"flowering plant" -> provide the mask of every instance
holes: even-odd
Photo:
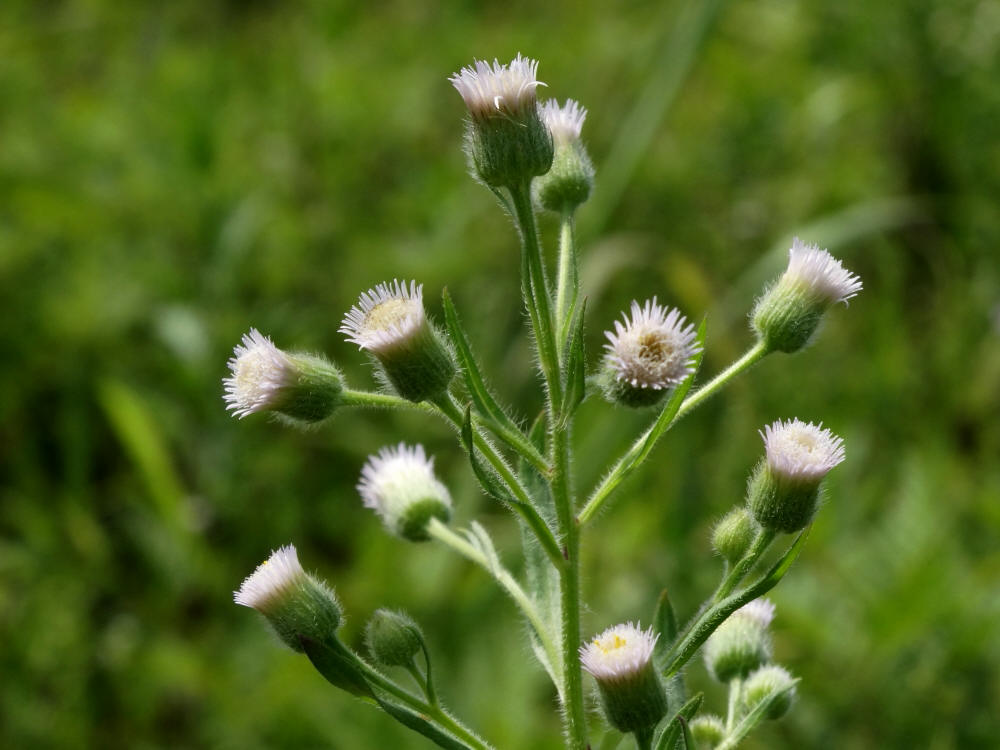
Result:
[[[665,592],[651,609],[652,625],[614,624],[589,641],[582,638],[580,564],[585,534],[623,481],[641,467],[665,432],[736,377],[773,352],[796,352],[812,340],[826,309],[857,294],[862,282],[825,251],[794,240],[786,272],[759,298],[750,318],[756,342],[730,366],[695,389],[706,337],[704,321],[697,329],[680,310],[661,305],[655,296],[632,309],[607,331],[604,358],[596,367],[587,361],[574,228],[575,213],[591,194],[595,171],[580,138],[586,112],[576,101],[538,103],[537,62],[519,56],[507,65],[478,61],[450,78],[468,108],[466,147],[472,174],[492,191],[518,227],[521,247],[522,302],[528,314],[545,401],[544,411],[527,431],[488,387],[450,297],[443,293],[444,327],[440,329],[425,313],[422,284],[392,280],[366,291],[344,318],[340,331],[370,355],[383,386],[378,392],[350,389],[337,368],[319,356],[284,352],[253,328],[235,349],[224,397],[237,417],[267,411],[295,424],[321,422],[343,407],[417,408],[451,423],[483,491],[509,510],[523,530],[525,579],[520,580],[503,564],[485,527],[475,522],[462,531],[449,526],[454,502],[421,445],[385,447],[360,470],[359,494],[391,533],[411,542],[439,542],[485,570],[508,595],[525,620],[533,654],[551,680],[560,705],[566,747],[590,748],[594,730],[583,683],[587,671],[597,686],[594,701],[609,728],[600,747],[615,748],[629,733],[638,748],[733,748],[763,720],[780,718],[790,708],[798,680],[772,661],[770,628],[775,606],[761,597],[780,581],[801,551],[820,499],[823,477],[844,459],[843,441],[821,426],[790,418],[764,427],[765,454],[749,479],[746,500],[717,523],[712,541],[725,566],[719,585],[682,628]],[[337,638],[343,612],[331,589],[302,569],[294,546],[283,546],[243,582],[234,600],[261,612],[290,647],[305,654],[329,682],[380,709],[443,748],[487,748],[491,745],[442,707],[433,679],[431,651],[418,624],[404,613],[379,609],[367,625],[367,660]],[[584,399],[598,393],[615,406],[648,411],[650,424],[588,494],[579,494],[571,473],[573,416]],[[702,712],[703,695],[688,696],[684,671],[700,649],[711,677],[729,686],[725,717]],[[544,261],[536,220],[538,209],[556,212],[561,223],[554,285]],[[764,555],[781,534],[796,535],[768,564]],[[402,668],[416,681],[416,693],[392,676]]]

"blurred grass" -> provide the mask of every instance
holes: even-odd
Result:
[[[591,112],[584,131],[601,176],[591,216],[581,216],[592,352],[597,357],[602,331],[631,298],[657,295],[710,322],[706,372],[720,369],[750,341],[742,318],[795,232],[834,250],[865,280],[865,293],[832,316],[817,345],[801,355],[766,362],[671,433],[588,538],[586,630],[650,615],[659,587],[668,586],[683,615],[692,611],[719,573],[706,542],[711,523],[738,499],[761,446],[755,430],[778,416],[822,420],[847,439],[849,461],[837,472],[801,562],[776,592],[778,657],[804,681],[794,713],[747,744],[757,748],[991,747],[1000,728],[1000,587],[1000,212],[1000,4],[993,0],[896,0],[831,4],[736,0],[725,5],[701,44],[677,30],[698,16],[699,4],[511,3],[178,2],[167,4],[9,0],[0,7],[0,574],[0,745],[7,747],[417,747],[423,742],[330,688],[297,656],[280,648],[253,616],[231,604],[230,592],[269,550],[288,541],[337,588],[350,617],[344,636],[356,644],[366,616],[378,606],[406,607],[427,630],[445,699],[501,747],[557,748],[553,695],[530,658],[509,605],[479,573],[437,549],[389,540],[358,501],[353,486],[365,456],[390,440],[423,441],[458,499],[458,523],[479,517],[514,560],[518,531],[479,494],[448,430],[417,415],[344,413],[325,429],[296,434],[260,418],[236,423],[222,410],[220,382],[231,347],[251,324],[271,334],[282,347],[325,350],[358,385],[370,382],[370,369],[335,330],[359,291],[387,277],[418,277],[431,299],[447,284],[499,391],[528,416],[539,407],[517,301],[516,239],[491,197],[463,174],[460,102],[444,78],[475,57],[538,56],[548,95],[578,98]],[[584,406],[576,436],[581,486],[586,487],[644,420],[591,401]],[[690,675],[721,711],[721,697],[696,664]]]

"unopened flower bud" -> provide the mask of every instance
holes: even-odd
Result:
[[[767,426],[762,434],[766,449],[766,458],[756,467],[748,486],[748,505],[756,520],[762,527],[780,532],[791,533],[804,528],[811,522],[818,504],[821,482],[829,471],[844,460],[845,454],[842,439],[818,425],[796,419],[785,422],[779,421]]]
[[[770,660],[772,647],[770,634],[768,629],[774,615],[774,606],[768,599],[757,599],[737,610],[718,627],[707,640],[704,647],[704,656],[706,665],[715,678],[721,682],[727,682],[735,678],[744,677]]]
[[[843,267],[840,261],[815,245],[805,245],[796,237],[789,252],[789,261],[786,271],[759,299],[751,315],[752,327],[770,351],[795,352],[807,344],[816,330],[825,311],[835,303],[844,302],[853,297],[863,288],[860,278]]]
[[[751,711],[762,702],[774,696],[778,696],[767,710],[765,718],[774,720],[782,717],[788,712],[795,698],[795,687],[797,680],[785,669],[776,665],[768,665],[760,668],[747,677],[743,692],[743,701],[747,712]]]
[[[281,639],[295,651],[304,651],[300,637],[321,643],[333,637],[342,620],[342,610],[332,590],[324,583],[305,572],[299,562],[294,545],[287,545],[274,552],[244,580],[239,590],[234,593],[234,602],[252,608],[264,615]]]
[[[713,530],[712,539],[713,548],[730,564],[734,564],[742,558],[749,548],[757,531],[757,525],[748,510],[741,506],[733,509],[716,524]]]
[[[422,299],[422,286],[411,280],[409,287],[397,280],[391,283],[382,283],[362,294],[358,302],[345,316],[339,330],[347,335],[347,339],[373,355],[380,364],[388,380],[401,396],[411,401],[418,402],[443,393],[455,375],[456,367],[450,351],[426,317]]]
[[[640,732],[653,727],[666,713],[668,707],[665,689],[652,660],[653,651],[657,638],[651,629],[644,631],[631,622],[609,628],[580,649],[581,666],[595,678],[606,718],[613,727],[623,732]]]
[[[526,184],[534,177],[544,174],[549,170],[553,159],[553,143],[551,134],[540,118],[535,89],[544,84],[536,79],[538,62],[518,55],[509,65],[502,65],[496,60],[491,64],[476,59],[472,66],[464,67],[449,79],[464,100],[470,116],[466,132],[466,146],[474,172],[488,185],[495,187],[514,187]]]
[[[709,714],[697,717],[691,721],[689,727],[693,738],[697,744],[697,747],[706,750],[710,750],[720,743],[726,735],[724,722],[718,716]]]
[[[378,609],[366,625],[365,639],[369,652],[376,662],[385,666],[409,666],[422,647],[423,637],[418,625],[406,614],[385,609]]]
[[[700,349],[693,324],[689,324],[679,311],[659,305],[655,297],[641,306],[634,300],[631,306],[631,318],[623,314],[624,322],[614,321],[615,332],[606,331],[605,358],[600,378],[605,396],[611,402],[634,408],[653,406],[661,402],[670,390],[680,383],[693,372],[695,356]]]
[[[432,517],[446,523],[450,520],[452,503],[448,490],[434,475],[432,458],[427,457],[422,445],[408,446],[400,442],[397,446],[382,448],[377,455],[371,456],[363,468],[358,488],[365,507],[371,508],[378,514],[389,531],[409,541],[425,541],[429,538],[427,527]]]
[[[234,349],[234,356],[227,362],[232,374],[223,380],[227,409],[240,418],[256,412],[272,411],[298,421],[312,423],[328,418],[341,402],[343,387],[342,375],[335,366],[319,356],[285,352],[275,346],[271,339],[252,328]]]
[[[587,114],[586,110],[570,98],[561,108],[555,100],[549,100],[542,104],[540,110],[542,119],[552,135],[555,150],[551,168],[533,183],[537,200],[542,207],[557,213],[571,213],[589,198],[594,182],[594,167],[580,138],[583,123]]]

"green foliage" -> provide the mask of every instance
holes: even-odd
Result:
[[[353,491],[365,455],[401,438],[426,444],[456,499],[458,521],[490,515],[499,552],[517,549],[521,532],[486,498],[446,429],[422,415],[342,410],[325,429],[300,433],[256,417],[236,426],[223,409],[221,380],[231,348],[252,324],[293,349],[325,352],[355,388],[370,384],[370,367],[335,330],[360,290],[385,279],[418,277],[429,293],[449,285],[480,363],[513,415],[539,411],[518,294],[518,251],[506,220],[463,173],[461,103],[444,78],[474,56],[536,55],[553,95],[575,97],[591,111],[583,134],[598,171],[593,201],[580,214],[581,279],[588,302],[590,363],[623,301],[655,295],[710,323],[698,386],[751,343],[745,318],[764,282],[779,273],[793,232],[837,252],[866,284],[849,311],[831,310],[815,344],[793,358],[771,357],[660,439],[648,462],[617,490],[614,513],[595,518],[583,582],[590,605],[583,631],[641,615],[665,585],[682,624],[719,577],[708,541],[712,521],[739,500],[760,446],[755,430],[776,417],[824,418],[849,445],[794,572],[777,588],[776,656],[800,678],[797,710],[748,739],[743,748],[987,747],[995,742],[999,663],[1000,429],[997,422],[1000,157],[994,132],[1000,117],[995,4],[978,0],[815,4],[733,0],[701,36],[697,3],[639,4],[613,11],[598,1],[512,5],[499,12],[463,4],[185,1],[162,4],[10,0],[0,5],[0,273],[3,352],[0,374],[0,747],[358,748],[416,745],[408,730],[336,692],[231,601],[231,592],[267,551],[291,540],[336,588],[348,618],[342,636],[357,648],[367,616],[380,606],[405,607],[426,627],[440,697],[499,747],[557,748],[559,735],[548,678],[524,657],[516,614],[480,572],[435,546],[417,549],[385,535]],[[647,419],[590,399],[580,404],[574,436],[584,495]],[[690,679],[717,706],[720,694],[694,667]]]

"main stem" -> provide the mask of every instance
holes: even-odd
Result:
[[[558,517],[559,529],[563,539],[565,563],[560,569],[560,579],[562,631],[562,652],[566,730],[571,748],[582,750],[587,747],[586,713],[584,707],[582,677],[579,654],[581,635],[580,613],[581,605],[580,574],[580,529],[574,516],[568,478],[569,464],[569,437],[567,428],[555,427],[552,433],[552,442],[554,473],[552,484],[553,496]]]

